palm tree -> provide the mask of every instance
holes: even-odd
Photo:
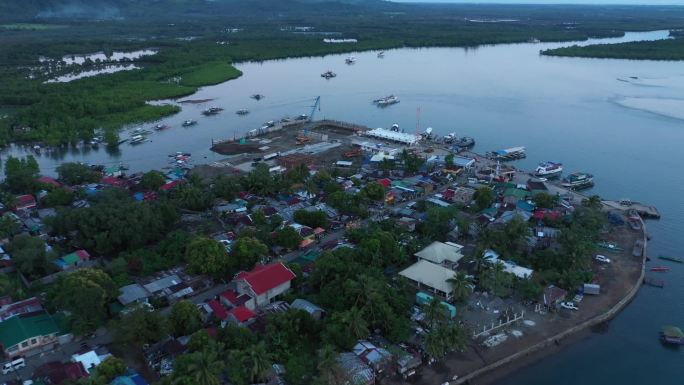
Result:
[[[506,294],[502,291],[509,281],[503,263],[497,262],[490,266],[490,268],[484,273],[482,282],[482,286],[486,288],[494,295],[501,295]]]
[[[245,350],[242,358],[242,362],[250,377],[253,382],[263,380],[271,365],[271,359],[269,354],[266,349],[265,343],[263,341],[259,343],[251,346]]]
[[[441,330],[441,328],[432,328],[428,333],[425,338],[424,343],[424,347],[427,354],[436,359],[441,358],[446,352],[446,345]]]
[[[200,385],[220,385],[218,375],[221,369],[221,362],[218,358],[216,353],[213,349],[205,348],[200,351],[190,354],[184,374],[173,378],[172,384],[177,385],[193,384]]]
[[[427,322],[431,329],[435,329],[436,324],[440,323],[446,319],[447,315],[446,310],[440,299],[433,297],[432,300],[423,306],[424,311],[426,316]]]
[[[590,197],[582,200],[582,204],[586,207],[593,208],[601,208],[602,202],[601,197],[597,195],[593,195]]]
[[[457,271],[452,278],[447,279],[447,282],[451,285],[453,296],[456,302],[461,303],[466,300],[468,296],[471,292],[472,278],[467,275],[462,271]]]
[[[485,253],[484,248],[478,248],[474,254],[471,258],[471,259],[475,265],[475,269],[478,274],[481,274],[486,268],[489,264],[488,260],[485,257]]]
[[[350,335],[357,339],[368,337],[369,333],[368,325],[366,321],[363,317],[362,311],[356,307],[352,307],[352,308],[342,313],[341,317],[341,321],[346,328]]]

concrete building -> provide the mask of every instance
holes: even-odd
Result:
[[[294,273],[281,262],[264,265],[259,265],[249,272],[242,272],[237,275],[235,279],[238,295],[247,294],[253,298],[257,307],[265,305],[271,302],[274,298],[290,289],[291,281],[296,277]]]
[[[446,281],[454,276],[455,272],[452,270],[425,260],[420,260],[398,274],[406,278],[422,290],[428,291],[448,300],[452,297],[452,290],[451,285]]]

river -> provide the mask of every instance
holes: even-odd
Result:
[[[595,193],[614,199],[629,198],[658,206],[663,219],[647,223],[652,238],[649,255],[663,254],[684,257],[684,204],[677,198],[684,196],[684,174],[678,167],[684,163],[684,120],[676,119],[678,100],[684,98],[684,67],[681,62],[664,62],[547,57],[538,55],[541,49],[564,46],[570,43],[528,43],[464,48],[389,49],[382,60],[374,52],[356,53],[357,64],[344,65],[344,55],[239,64],[243,77],[220,85],[203,88],[189,99],[216,99],[204,105],[183,105],[182,112],[161,122],[172,127],[150,136],[151,141],[138,146],[122,145],[120,153],[112,155],[103,150],[77,151],[37,156],[43,172],[51,175],[59,162],[74,161],[105,164],[126,163],[135,171],[165,166],[168,154],[178,151],[191,152],[196,164],[224,159],[208,150],[212,139],[228,138],[260,126],[266,121],[310,112],[314,97],[321,95],[321,108],[313,117],[353,121],[372,127],[387,127],[396,122],[408,131],[433,127],[438,134],[454,133],[476,137],[478,152],[514,146],[527,146],[529,157],[516,165],[529,169],[542,160],[562,161],[567,171],[587,171],[595,175]],[[666,289],[644,287],[633,302],[611,323],[607,332],[596,334],[509,376],[502,384],[564,384],[603,385],[607,383],[651,384],[681,384],[682,351],[664,348],[657,339],[661,324],[684,325],[684,266],[673,266],[673,271],[662,276],[666,282]],[[596,40],[582,43],[631,41],[666,38],[666,30],[643,33],[629,33],[621,38]],[[390,94],[396,94],[402,102],[382,110],[372,105],[370,100]],[[213,104],[227,109],[215,117],[202,117],[201,110]],[[338,74],[336,78],[327,81],[318,75],[330,69]],[[197,119],[198,125],[188,128],[180,127],[184,119]],[[14,146],[4,152],[20,156],[25,151]],[[252,112],[242,117],[233,112],[246,107]],[[254,92],[266,95],[260,102],[249,98]]]

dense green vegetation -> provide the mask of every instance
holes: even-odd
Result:
[[[42,141],[51,144],[71,143],[91,138],[97,129],[103,129],[109,136],[121,126],[130,123],[155,120],[178,111],[177,107],[170,105],[147,105],[146,101],[181,97],[193,93],[199,86],[219,83],[241,75],[230,63],[243,60],[258,60],[394,47],[447,46],[473,46],[484,44],[520,42],[535,38],[545,41],[581,40],[593,36],[620,36],[624,30],[646,30],[683,27],[683,9],[658,7],[648,8],[555,6],[415,5],[376,1],[325,2],[312,7],[309,1],[260,0],[247,2],[228,0],[207,3],[197,0],[177,1],[131,2],[119,0],[87,2],[78,7],[62,7],[65,3],[33,0],[26,3],[6,2],[0,5],[0,17],[9,25],[36,25],[42,28],[0,30],[0,109],[14,111],[9,118],[0,119],[0,143],[16,140]],[[39,74],[34,80],[26,77],[41,55],[56,58],[63,55],[149,48],[159,48],[160,54],[142,58],[135,63],[143,69],[63,83],[43,84],[48,76]],[[356,45],[324,44],[320,35],[292,33],[295,26],[311,26],[317,31],[333,31],[341,36],[360,39]],[[468,20],[487,20],[499,18],[516,20],[511,22],[483,23]],[[53,75],[73,71],[74,67],[57,69],[53,64]],[[82,68],[97,68],[101,64],[88,62]],[[191,35],[195,40],[183,40]],[[229,44],[217,45],[218,40]]]
[[[568,47],[542,51],[543,55],[554,56],[621,59],[648,60],[684,60],[684,38],[680,37],[666,40],[633,42],[614,44],[598,44],[581,47],[576,45]]]

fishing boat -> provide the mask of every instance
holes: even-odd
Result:
[[[250,96],[251,98],[256,100],[258,101],[265,97],[264,95],[258,94],[254,94]]]
[[[465,136],[460,138],[459,138],[455,141],[454,146],[461,148],[467,148],[475,146],[475,142],[474,138]]]
[[[678,263],[682,263],[684,262],[682,259],[675,257],[666,256],[660,255],[658,258],[662,260],[665,260]]]
[[[357,59],[353,56],[352,56],[345,58],[345,63],[348,64],[353,64],[355,63]]]
[[[555,162],[549,161],[540,163],[535,170],[534,175],[538,177],[552,178],[560,176],[563,170],[562,163]]]
[[[135,135],[130,138],[130,143],[131,145],[135,145],[140,144],[146,141],[147,139],[145,136],[141,135]]]
[[[574,190],[579,190],[589,188],[594,185],[593,179],[593,175],[587,173],[579,172],[575,172],[565,177],[561,183],[562,187],[568,188]]]
[[[643,278],[643,283],[650,286],[662,288],[665,286],[665,282],[661,280],[651,277],[647,276]]]
[[[154,129],[158,131],[163,130],[167,128],[169,128],[169,126],[165,124],[158,124],[156,125],[155,125]]]
[[[670,270],[670,268],[669,267],[661,266],[655,266],[650,268],[650,271],[657,272],[666,272]]]
[[[599,247],[607,250],[612,251],[618,252],[624,250],[617,245],[617,244],[610,242],[600,242],[596,245]]]
[[[329,70],[321,74],[321,78],[322,77],[326,79],[330,79],[333,78],[337,76],[336,73],[333,72]]]
[[[382,51],[378,53],[377,56],[379,58],[383,58],[385,54],[384,51]]]
[[[510,161],[525,158],[526,156],[526,151],[525,147],[513,147],[505,149],[493,151],[486,153],[486,156],[490,159],[502,161]]]
[[[249,114],[249,111],[250,110],[242,108],[244,109],[240,109],[236,111],[236,114],[239,115],[245,115]]]
[[[197,124],[198,123],[194,120],[185,120],[182,124],[183,127],[187,127],[192,126]]]
[[[640,239],[639,239],[635,241],[633,248],[632,255],[636,257],[641,257],[643,254],[644,246],[644,242]]]
[[[376,99],[372,101],[375,104],[379,107],[386,107],[400,102],[399,98],[394,95],[389,95],[382,98]]]
[[[223,108],[213,106],[203,111],[202,112],[203,115],[208,116],[215,115],[223,111]]]
[[[684,345],[684,332],[678,327],[668,325],[661,327],[660,338],[663,343],[675,345]]]

